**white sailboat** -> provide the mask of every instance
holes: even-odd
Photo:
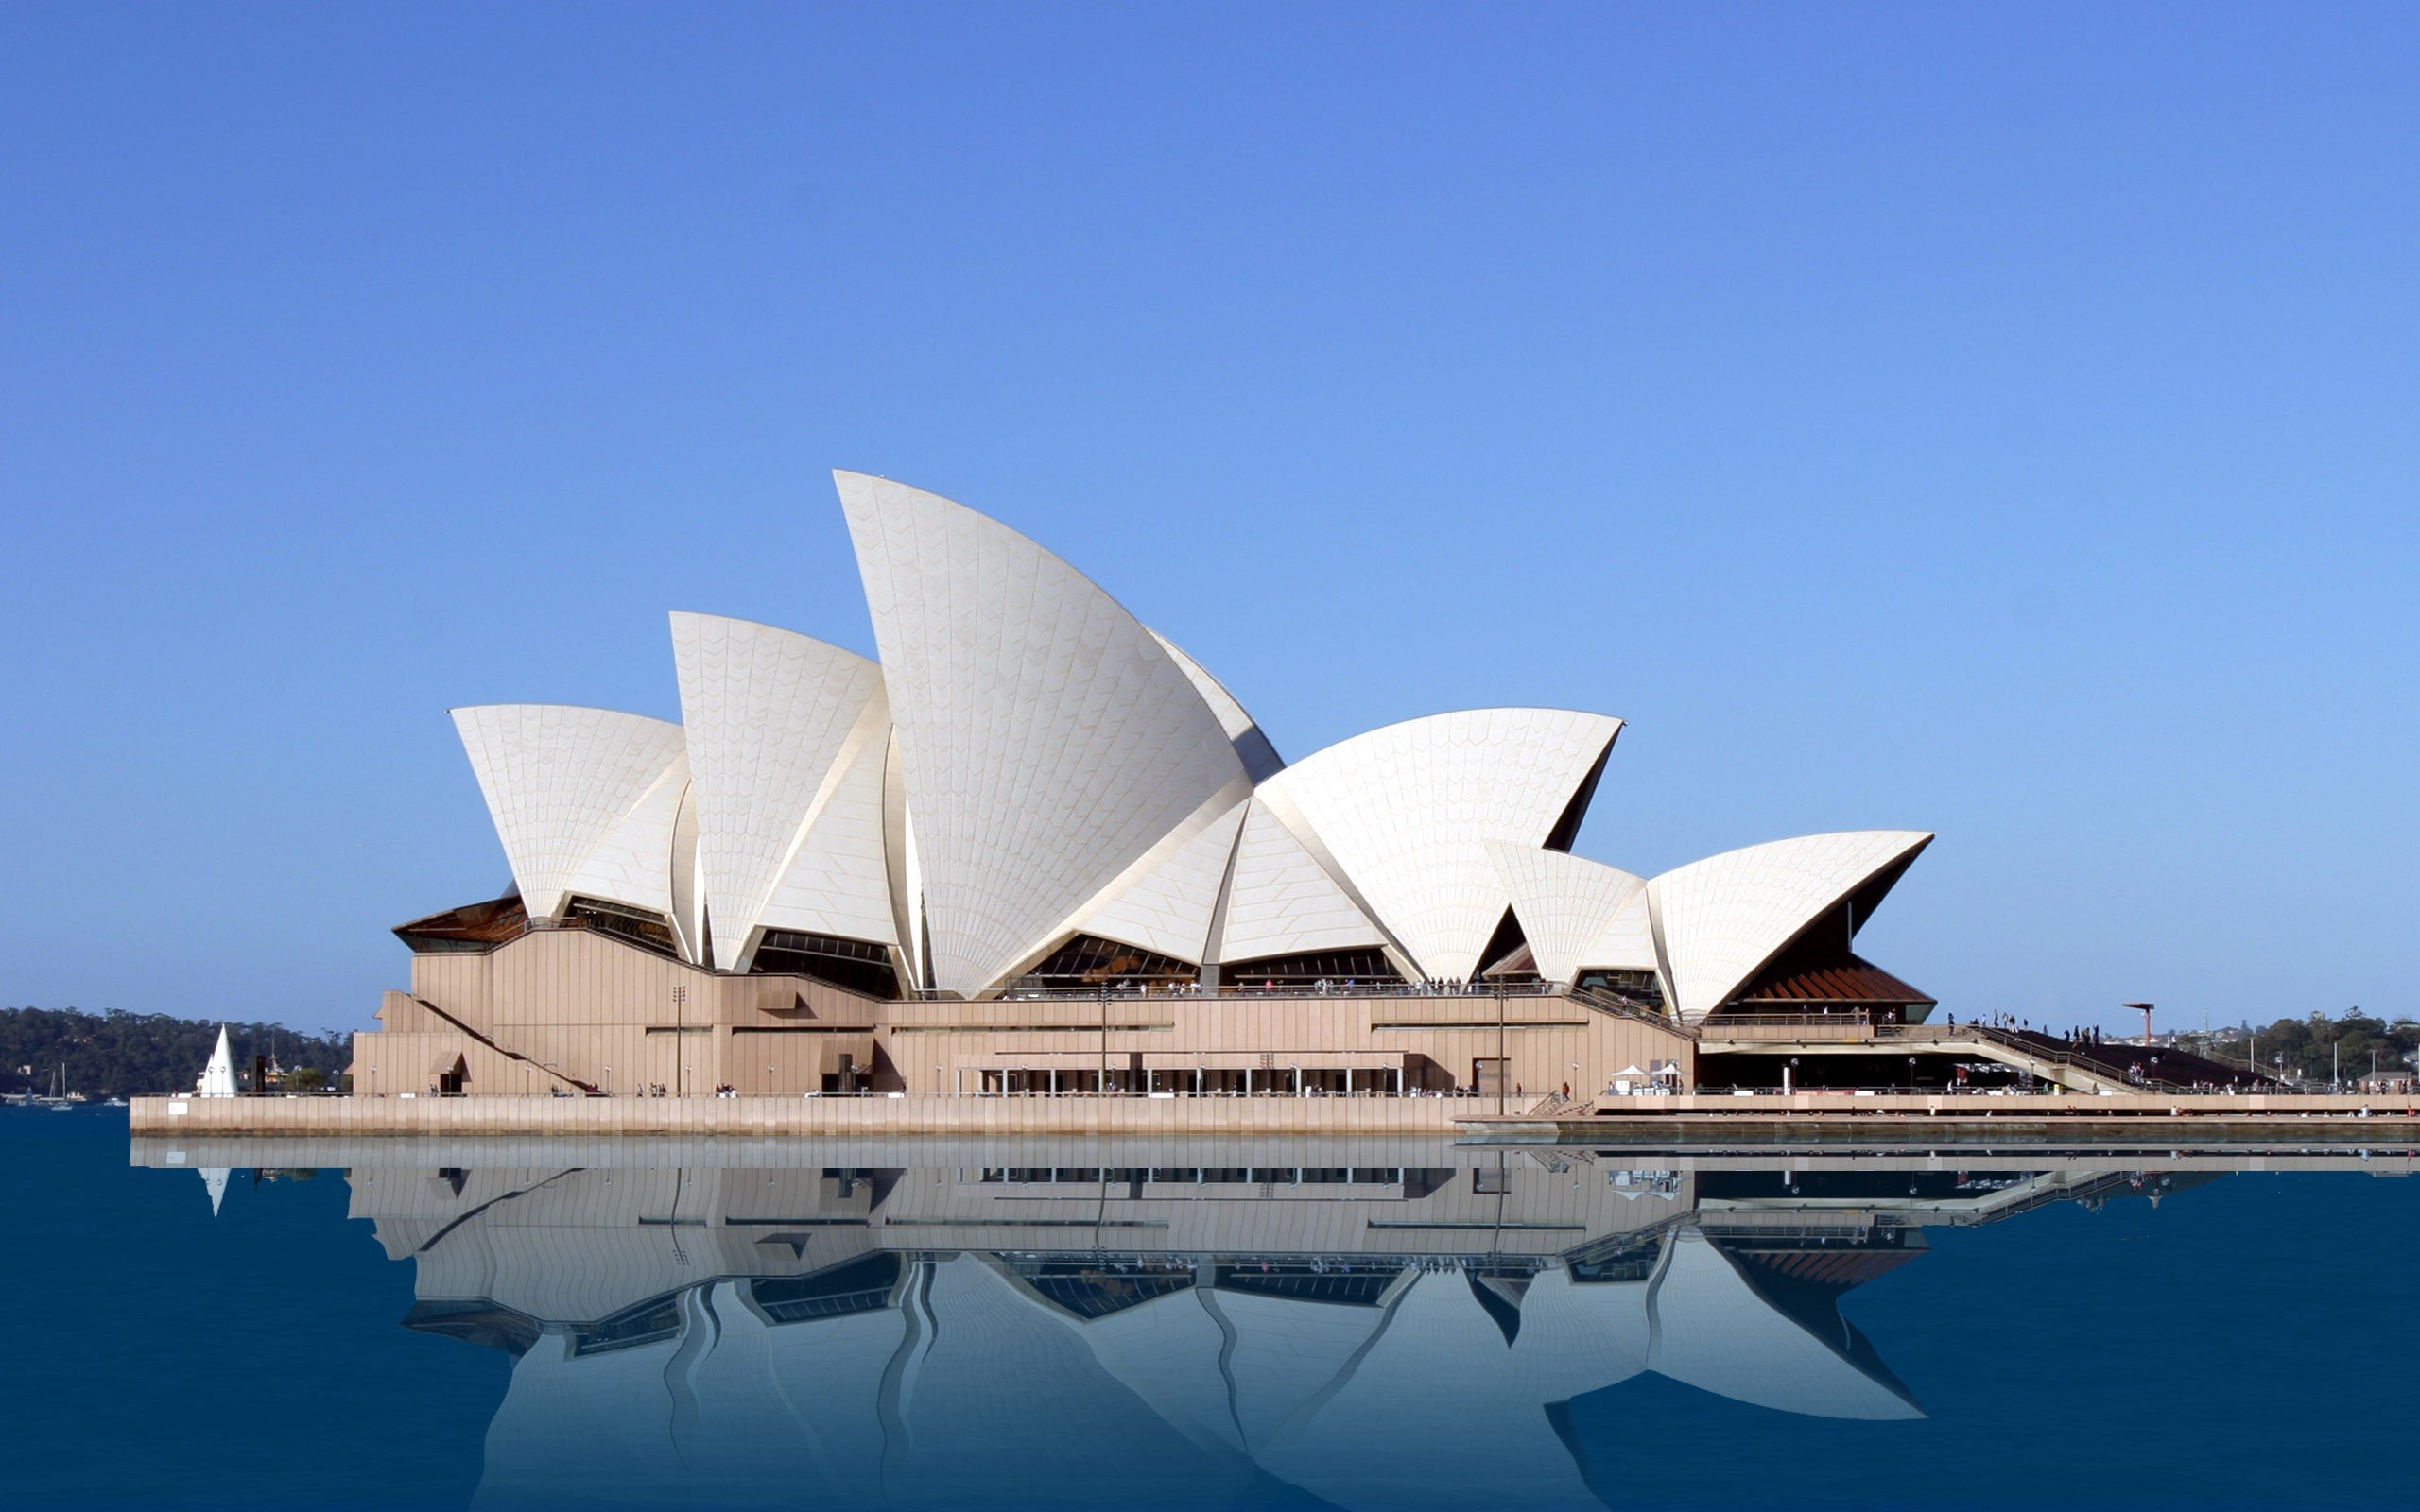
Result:
[[[230,1042],[226,1026],[222,1024],[216,1047],[205,1068],[197,1080],[196,1095],[204,1098],[234,1097],[236,1091]]]

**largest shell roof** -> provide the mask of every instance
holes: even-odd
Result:
[[[1653,972],[1683,1017],[1703,1018],[1843,898],[1864,901],[1852,928],[1929,836],[1900,831],[1822,836],[1734,852],[1648,881],[1565,853],[1621,727],[1618,718],[1557,709],[1486,709],[1419,717],[1348,739],[1290,765],[1219,679],[1063,560],[999,522],[942,497],[883,478],[835,474],[879,649],[879,663],[784,628],[686,611],[670,619],[683,722],[542,704],[458,709],[455,717],[527,908],[558,917],[582,897],[660,915],[694,963],[744,971],[769,931],[830,936],[892,952],[908,982],[969,997],[997,991],[1080,934],[1209,968],[1340,951],[1381,951],[1406,978],[1471,978],[1510,912],[1553,980],[1591,968]]]

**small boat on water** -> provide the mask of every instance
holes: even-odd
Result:
[[[71,1112],[83,1100],[67,1092],[64,1084],[64,1066],[63,1061],[57,1071],[53,1092],[47,1096],[36,1098],[37,1103],[54,1112]]]
[[[124,1108],[130,1107],[126,1098],[113,1096],[105,1100],[100,1106],[109,1108]]]

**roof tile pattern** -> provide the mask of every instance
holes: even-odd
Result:
[[[811,932],[889,945],[898,942],[888,868],[884,817],[885,765],[890,736],[887,701],[878,697],[868,705],[842,749],[827,789],[811,810],[804,833],[768,899],[758,921],[764,927]]]
[[[681,725],[607,710],[554,705],[491,705],[453,710],[456,723],[527,908],[533,918],[554,917],[585,863],[650,791],[685,748]]]
[[[1574,982],[1582,966],[1654,971],[1651,940],[1645,930],[1644,879],[1617,868],[1556,850],[1493,843],[1487,848],[1543,977],[1551,982]],[[1617,932],[1614,926],[1633,919],[1637,923]]]
[[[1649,898],[1674,1008],[1685,1020],[1696,1022],[1732,998],[1753,975],[1810,924],[1874,875],[1924,847],[1933,836],[1920,832],[1869,831],[1823,834],[1772,842],[1722,853],[1664,873],[1649,883]]]
[[[732,970],[744,959],[771,893],[805,840],[809,825],[837,784],[854,734],[862,747],[866,722],[882,723],[882,669],[863,657],[794,632],[738,619],[674,612],[671,628],[692,776],[697,785],[699,860],[717,968]],[[811,921],[786,926],[838,932]]]
[[[835,474],[858,560],[896,722],[931,945],[930,978],[938,988],[968,995],[987,990],[1071,923],[1072,916],[1244,771],[1229,736],[1181,664],[1115,600],[1062,560],[1007,526],[934,494],[860,473]]]
[[[1644,886],[1631,893],[1616,915],[1580,954],[1579,967],[1658,972],[1661,965],[1653,938],[1648,890]]]
[[[1213,913],[1249,802],[1239,786],[1236,792],[1213,800],[1205,812],[1174,832],[1163,845],[1164,856],[1147,856],[1132,879],[1118,885],[1079,925],[1081,932],[1140,947],[1175,959],[1199,964],[1205,960]]]
[[[1568,711],[1513,708],[1461,712],[1406,721],[1338,743],[1288,767],[1263,785],[1289,802],[1423,973],[1439,978],[1468,978],[1512,899],[1486,849],[1491,842],[1535,848],[1543,844],[1620,729],[1619,719]]]
[[[620,902],[669,916],[673,910],[674,828],[690,780],[686,753],[677,756],[584,861],[565,890],[569,893]]]
[[[1351,897],[1261,799],[1252,802],[1241,830],[1231,879],[1219,959],[1231,963],[1330,951],[1383,946],[1386,938]]]

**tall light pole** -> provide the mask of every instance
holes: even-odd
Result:
[[[683,1016],[687,988],[685,985],[675,985],[672,989],[676,1018],[674,1045],[676,1065],[674,1096],[684,1095],[684,1074],[687,1068],[681,1063],[685,1057]]]
[[[1499,979],[1495,985],[1495,993],[1498,1013],[1498,1068],[1499,1117],[1503,1116],[1507,1109],[1507,1096],[1509,1090],[1509,1060],[1506,1048],[1506,1007],[1502,983]]]

